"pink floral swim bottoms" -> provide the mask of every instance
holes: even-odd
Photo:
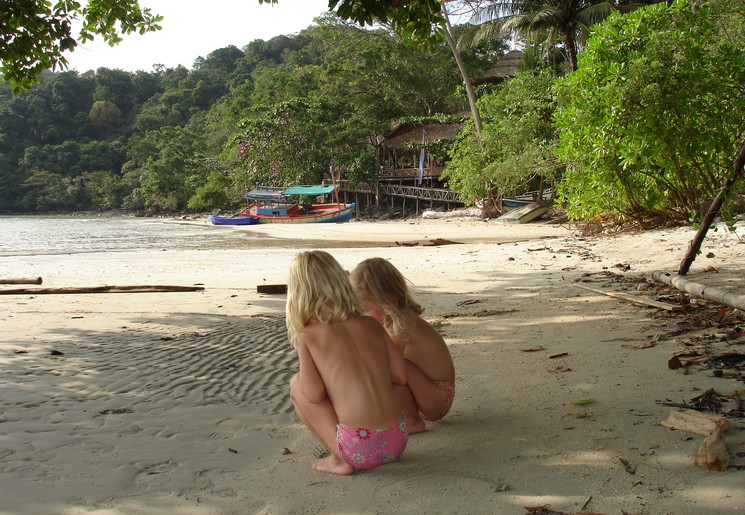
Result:
[[[455,383],[446,381],[434,381],[434,384],[440,388],[444,392],[446,401],[443,410],[439,416],[432,418],[428,418],[420,413],[420,417],[421,415],[424,420],[432,421],[436,421],[442,419],[449,411],[452,405],[454,399],[455,391]]]
[[[399,422],[386,428],[373,429],[357,428],[340,423],[337,426],[337,445],[342,458],[350,465],[357,469],[370,469],[396,460],[403,452],[406,446],[409,434],[406,420],[402,417]]]

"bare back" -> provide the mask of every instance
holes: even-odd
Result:
[[[441,335],[427,322],[414,312],[408,310],[403,314],[406,339],[402,338],[394,343],[402,350],[404,358],[412,363],[421,370],[423,374],[433,381],[440,381],[455,382],[455,376],[454,364],[447,345]]]
[[[398,421],[402,412],[401,401],[392,384],[406,384],[406,374],[404,361],[381,325],[371,317],[352,317],[345,321],[333,324],[316,324],[302,328],[297,338],[297,347],[300,364],[300,386],[304,394],[313,402],[319,402],[327,396],[333,405],[340,422],[352,426],[368,428],[386,427]]]

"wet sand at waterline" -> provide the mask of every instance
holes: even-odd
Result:
[[[693,464],[703,436],[660,426],[677,407],[711,389],[723,395],[745,388],[736,368],[711,369],[701,363],[674,370],[667,366],[673,356],[706,348],[710,354],[745,353],[745,336],[736,331],[739,313],[704,300],[683,312],[673,312],[583,289],[579,285],[674,303],[679,293],[649,279],[653,270],[675,272],[695,231],[675,229],[601,237],[581,237],[570,227],[537,223],[513,225],[467,219],[373,222],[304,226],[221,227],[238,239],[271,239],[272,245],[101,251],[83,253],[0,256],[0,278],[43,277],[43,285],[2,285],[1,289],[114,285],[175,285],[204,287],[195,292],[0,295],[0,387],[0,514],[109,514],[492,513],[519,514],[536,505],[563,512],[674,514],[745,513],[745,420],[733,418],[726,439],[733,466],[724,471],[707,471]],[[451,414],[412,438],[400,462],[341,478],[310,470],[320,446],[296,418],[288,397],[287,382],[296,369],[296,358],[284,334],[284,296],[257,294],[257,285],[285,283],[288,264],[310,241],[319,242],[347,268],[372,255],[390,259],[407,277],[427,319],[441,331],[452,352],[457,372],[457,393]],[[745,295],[745,246],[736,234],[711,232],[686,278]],[[721,409],[733,409],[734,401],[724,400]]]

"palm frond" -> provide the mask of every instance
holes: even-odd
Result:
[[[500,38],[511,32],[506,28],[503,20],[494,20],[480,26],[473,40],[474,45],[487,41]]]
[[[579,11],[576,16],[577,21],[581,22],[586,28],[601,22],[617,10],[612,3],[606,1],[590,6]]]

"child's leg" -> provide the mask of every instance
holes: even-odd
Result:
[[[441,417],[445,409],[447,400],[444,392],[417,367],[412,363],[407,361],[407,366],[409,377],[408,382],[408,386],[418,411],[427,419],[436,420]]]
[[[302,392],[300,388],[298,375],[294,375],[290,382],[290,396],[296,411],[301,420],[312,433],[329,451],[331,455],[315,462],[313,468],[320,471],[341,474],[350,474],[354,472],[354,468],[343,460],[339,454],[336,438],[336,427],[338,423],[338,418],[332,404],[328,398],[319,403],[314,403],[308,400]]]
[[[399,394],[400,398],[402,399],[403,413],[407,423],[409,434],[413,434],[425,431],[425,422],[421,417],[417,406],[409,386],[394,385]]]

